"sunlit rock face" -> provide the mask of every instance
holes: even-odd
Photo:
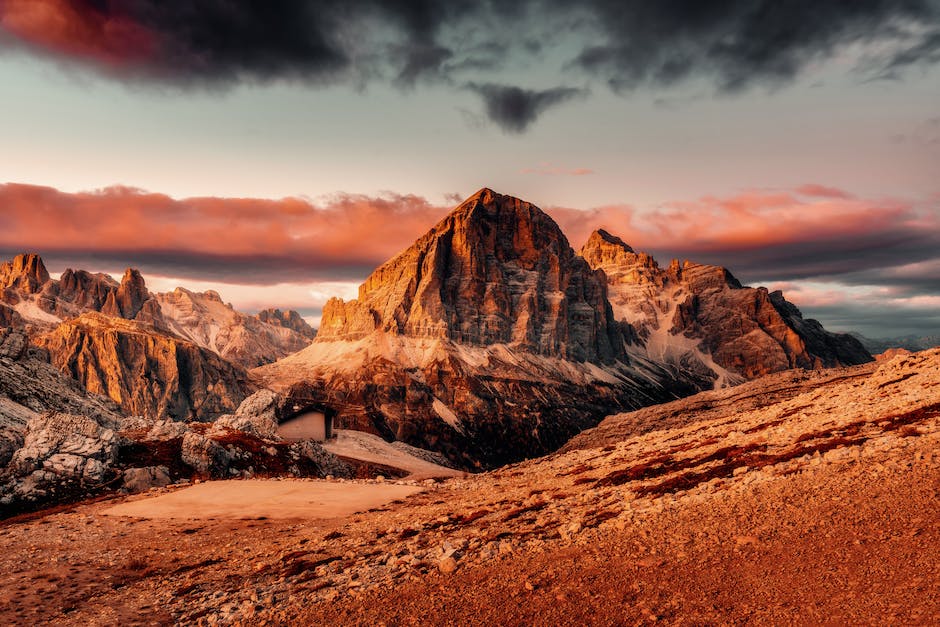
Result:
[[[126,415],[140,415],[150,417],[167,417],[177,420],[206,420],[234,410],[249,392],[244,371],[210,351],[187,341],[157,331],[144,323],[111,317],[96,313],[88,313],[63,323],[52,331],[34,338],[34,342],[49,353],[52,364],[81,383],[89,391],[106,396],[115,401]]]
[[[378,330],[409,337],[444,339],[475,346],[503,344],[526,351],[578,360],[609,362],[622,355],[619,330],[610,315],[603,276],[593,271],[573,250],[555,222],[540,209],[524,201],[484,189],[469,198],[408,249],[374,271],[360,288],[359,299],[347,303],[333,298],[325,307],[317,341],[358,339]]]
[[[635,251],[620,239],[603,230],[594,231],[580,253],[593,268],[604,271],[608,284],[608,293],[615,317],[635,328],[637,338],[629,352],[677,362],[698,361],[714,370],[719,376],[752,378],[791,368],[811,369],[865,363],[872,357],[857,340],[849,335],[828,333],[817,321],[805,319],[794,305],[785,300],[781,291],[770,292],[766,289],[745,287],[724,267],[674,261],[666,268],[661,268],[649,254]]]

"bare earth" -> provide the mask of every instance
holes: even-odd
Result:
[[[357,514],[331,519],[248,519],[243,515],[192,520],[136,518],[103,514],[119,501],[93,503],[0,527],[0,622],[7,624],[113,624],[534,625],[715,624],[940,624],[940,349],[820,378],[781,375],[773,385],[793,388],[770,399],[758,389],[724,391],[660,406],[661,429],[652,410],[613,417],[560,453],[475,476],[422,483],[424,490]],[[343,490],[380,482],[333,482]],[[410,488],[409,482],[383,482]]]
[[[406,497],[421,490],[416,486],[383,484],[342,484],[323,481],[289,479],[278,481],[252,480],[207,482],[154,497],[130,501],[102,510],[101,514],[107,516],[123,516],[152,519],[209,519],[213,518],[256,519],[309,519],[342,517],[380,506],[392,500]]]

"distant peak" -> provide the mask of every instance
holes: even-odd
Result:
[[[501,196],[501,194],[499,194],[490,188],[486,187],[483,187],[473,194],[467,198],[464,202],[467,202],[476,200],[485,202],[485,200]]]
[[[15,286],[25,289],[29,292],[34,291],[50,280],[49,274],[40,256],[35,253],[23,253],[15,256],[11,261],[0,264],[0,288]]]
[[[624,249],[628,252],[635,253],[634,249],[627,244],[620,238],[603,229],[596,229],[590,236],[587,243],[598,243],[602,242],[610,245],[614,245]]]

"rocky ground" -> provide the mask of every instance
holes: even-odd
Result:
[[[103,516],[115,499],[3,523],[0,538],[0,621],[11,624],[544,624],[741,623],[936,624],[940,616],[940,349],[816,377],[803,377],[692,398],[636,413],[612,417],[559,453],[476,476],[421,483],[422,493],[346,518],[152,520]],[[779,385],[772,399],[763,392]]]

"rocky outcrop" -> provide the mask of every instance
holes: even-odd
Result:
[[[526,351],[580,361],[611,362],[622,355],[621,338],[607,302],[603,277],[576,255],[556,223],[540,209],[524,201],[483,189],[469,198],[407,250],[375,270],[360,288],[358,299],[347,303],[333,298],[325,305],[317,341],[356,340],[378,331],[418,338],[446,339],[468,345],[481,346],[503,344]]]
[[[315,442],[284,442],[272,431],[261,436],[258,425],[267,425],[285,399],[269,391],[252,396],[236,410],[235,415],[249,430],[242,430],[222,424],[186,423],[138,416],[122,419],[112,414],[81,416],[59,412],[33,413],[19,433],[19,439],[10,443],[10,453],[0,466],[0,518],[48,505],[82,498],[108,490],[135,492],[200,478],[227,478],[239,476],[350,477],[354,472],[349,466]],[[0,454],[4,453],[4,440],[0,437]]]
[[[108,399],[86,392],[77,382],[61,374],[52,366],[34,355],[23,332],[6,328],[0,328],[0,468],[4,467],[11,459],[15,451],[22,447],[27,424],[30,420],[48,412],[57,412],[103,418],[112,422],[118,420],[118,407]]]
[[[194,344],[160,332],[141,323],[114,318],[95,313],[89,313],[63,323],[53,331],[36,338],[35,342],[49,352],[52,364],[62,372],[76,379],[89,391],[112,398],[126,414],[153,417],[169,417],[176,420],[207,420],[234,410],[249,392],[244,371],[211,352]]]
[[[284,311],[274,308],[269,308],[263,310],[257,314],[257,318],[264,323],[285,328],[290,329],[304,337],[312,340],[316,335],[316,330],[309,325],[297,311],[292,310]]]
[[[246,432],[263,438],[276,439],[279,420],[282,414],[281,408],[284,404],[284,399],[276,393],[267,389],[262,389],[245,399],[233,415],[224,415],[215,420],[213,424],[213,430],[231,429]]]
[[[803,318],[799,310],[779,292],[769,292],[764,288],[746,288],[725,268],[675,260],[663,270],[650,255],[635,251],[617,237],[600,230],[593,233],[580,252],[592,267],[604,271],[608,282],[608,292],[615,316],[636,331],[629,353],[674,363],[697,364],[701,368],[711,370],[719,384],[734,382],[736,377],[753,378],[791,368],[815,369],[863,363],[872,360],[867,351],[850,335],[828,333],[817,321]]]
[[[117,457],[118,437],[115,431],[116,422],[106,417],[91,417],[60,413],[51,413],[33,417],[27,424],[22,446],[14,453],[4,473],[8,479],[0,488],[0,504],[8,505],[16,501],[52,501],[82,494],[98,488],[113,476],[111,468]]]
[[[35,253],[17,255],[12,261],[0,263],[0,290],[15,289],[30,294],[38,292],[51,279],[41,258]]]

